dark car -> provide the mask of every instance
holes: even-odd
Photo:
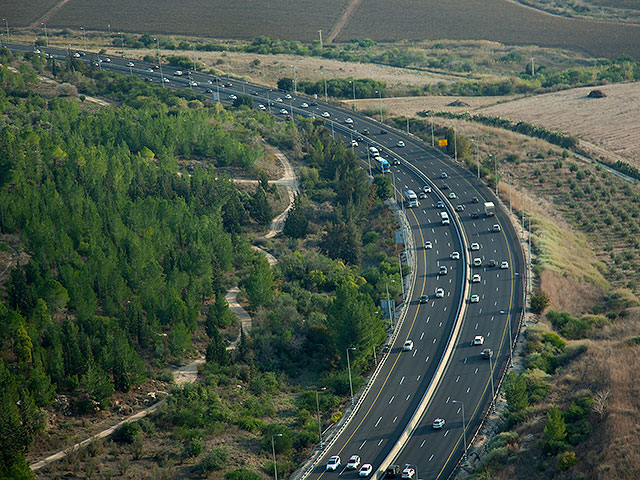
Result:
[[[381,129],[380,131],[380,135],[384,135],[388,133],[387,130]]]
[[[471,218],[479,218],[479,212],[477,211],[475,211],[470,214]]]
[[[364,128],[362,131],[363,134],[368,135],[370,133],[368,128]]]
[[[316,106],[319,104],[316,102],[312,101],[308,103],[310,104],[308,105],[312,106]]]
[[[419,299],[419,303],[422,304],[427,303],[428,299],[427,295],[421,295]]]
[[[475,204],[479,203],[479,201],[478,197],[474,196],[472,199],[472,203],[477,203]]]
[[[488,359],[492,357],[493,356],[493,352],[491,349],[487,348],[487,349],[482,350],[481,354],[480,354],[483,359]]]
[[[495,267],[496,265],[496,261],[494,259],[490,259],[488,263],[488,266],[491,267]]]
[[[449,185],[445,183],[443,183],[440,188],[442,189],[440,190],[445,190],[449,189]]]
[[[394,477],[398,476],[401,470],[400,465],[389,465],[386,470],[386,476],[390,478],[394,478]]]

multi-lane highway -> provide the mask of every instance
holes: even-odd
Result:
[[[498,201],[485,185],[469,172],[435,149],[414,138],[380,124],[369,118],[322,101],[257,85],[195,72],[190,75],[174,76],[175,68],[165,65],[160,67],[136,60],[104,56],[88,53],[77,59],[97,64],[99,68],[142,77],[158,84],[164,76],[166,88],[188,88],[227,103],[240,94],[249,94],[267,111],[284,119],[290,114],[323,119],[335,136],[350,146],[352,138],[360,141],[354,149],[367,169],[370,161],[368,146],[382,147],[385,158],[400,161],[390,168],[399,202],[406,188],[422,193],[426,184],[433,188],[416,208],[404,208],[415,248],[413,281],[402,322],[398,325],[395,340],[351,418],[339,435],[335,435],[314,464],[301,476],[311,479],[355,479],[358,470],[345,470],[350,455],[360,455],[362,464],[372,463],[374,476],[378,479],[388,463],[411,464],[416,471],[414,479],[444,479],[454,472],[464,453],[464,446],[474,436],[509,358],[510,344],[514,339],[523,309],[524,263],[517,236],[505,213],[498,207],[495,216],[486,216],[482,206],[485,201]],[[337,454],[343,461],[336,471],[325,471],[326,460]],[[63,49],[41,49],[60,60],[74,54]],[[440,211],[446,211],[455,220],[449,225],[441,225]],[[492,359],[481,358],[480,351],[489,347],[493,353]],[[432,425],[435,418],[444,418],[444,425],[436,430]],[[31,46],[10,45],[15,50],[29,51]],[[471,345],[476,336],[483,336],[483,345]],[[413,349],[404,351],[403,346],[407,340],[413,341]],[[423,415],[414,417],[419,405],[425,406]],[[445,290],[442,298],[436,298],[436,288]],[[407,429],[413,417],[416,428]],[[489,266],[492,259],[498,265]]]

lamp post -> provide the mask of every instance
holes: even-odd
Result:
[[[492,156],[494,159],[495,179],[495,193],[497,197],[498,195],[498,172],[497,159],[497,155],[495,155],[489,154],[490,159]]]
[[[192,43],[191,47],[192,49],[192,59],[193,69],[194,73],[197,73],[197,67],[195,59],[195,47]]]
[[[465,451],[464,455],[465,461],[467,458],[467,453],[466,432],[466,425],[465,420],[464,405],[464,401],[452,400],[452,403],[461,403],[462,405],[462,413],[463,431],[464,451]]]
[[[454,158],[457,163],[458,158],[457,157],[457,133],[455,127],[453,128],[454,134]]]
[[[123,34],[124,33],[120,32],[121,46],[121,55],[123,59],[124,57],[124,45]]]
[[[3,18],[4,23],[5,21],[6,31],[7,39],[7,43],[10,43],[10,35],[9,31],[8,20],[5,18]]]
[[[323,73],[324,83],[324,88],[325,98],[325,102],[328,102],[328,94],[327,87],[326,74],[323,70],[322,75]]]
[[[355,79],[351,81],[348,82],[351,84],[352,84],[353,92],[353,99],[352,110],[356,111],[355,110],[355,102],[356,98],[355,87]]]
[[[41,22],[41,25],[43,25],[44,29],[46,45],[47,47],[49,46],[47,30],[46,24],[45,22]]]
[[[322,436],[322,431],[320,415],[319,402],[319,392],[322,391],[327,391],[326,387],[322,387],[322,388],[315,390],[317,409],[318,426],[319,432],[319,439],[320,447],[322,448],[323,443]]]
[[[165,88],[165,84],[163,74],[162,67],[160,62],[159,51],[159,41],[157,37],[153,39],[156,41],[157,51],[157,60],[160,72],[162,88],[164,89]]]
[[[475,148],[475,158],[477,166],[477,177],[479,180],[480,176],[480,165],[478,155],[478,144],[474,138],[473,140]]]
[[[108,30],[109,38],[111,38],[111,24],[108,24]]]
[[[357,349],[354,347],[349,347],[346,349],[348,368],[349,380],[351,399],[351,403],[353,406],[354,402],[353,391],[352,383],[352,379],[350,366],[350,362],[349,351],[354,351]]]
[[[495,397],[494,383],[493,376],[492,356],[491,352],[489,356],[490,370],[490,379],[492,395],[491,405],[493,406],[493,404]]]
[[[274,466],[274,472],[275,480],[278,480],[277,466],[276,459],[274,441],[274,437],[280,437],[284,436],[280,433],[276,434],[272,434],[271,439],[273,456]]]
[[[297,71],[295,66],[294,65],[290,65],[293,70],[293,88],[294,94],[297,94]]]
[[[87,51],[87,47],[86,34],[84,27],[81,26],[80,29],[81,29],[84,43],[84,50]]]
[[[383,113],[382,104],[381,95],[381,91],[376,91],[374,92],[379,94],[380,108],[380,121],[382,124],[383,120]]]
[[[323,48],[322,31],[323,30],[318,30],[319,34],[320,42],[320,50],[324,49]]]
[[[431,136],[431,146],[433,147],[435,146],[434,133],[433,118],[431,114],[429,118],[430,118]]]

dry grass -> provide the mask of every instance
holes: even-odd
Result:
[[[379,41],[438,39],[487,39],[509,44],[550,46],[590,52],[593,56],[616,56],[624,53],[634,56],[640,55],[640,26],[570,19],[550,15],[504,0],[451,0],[444,2],[437,0],[365,0],[357,9],[338,40],[348,40],[354,37],[364,38],[369,37]]]
[[[594,285],[589,283],[580,283],[574,278],[569,278],[561,273],[551,270],[543,270],[539,277],[540,287],[549,297],[551,302],[549,308],[558,311],[565,311],[577,316],[590,312],[591,308],[601,300],[603,291]]]

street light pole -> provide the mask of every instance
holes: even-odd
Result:
[[[294,94],[297,94],[297,71],[295,66],[293,65],[291,65],[291,66],[293,70],[293,88]]]
[[[162,86],[163,90],[165,88],[165,84],[163,74],[162,67],[160,62],[159,51],[159,42],[158,38],[155,38],[156,43],[157,47],[157,60],[160,71],[161,81]]]
[[[85,31],[84,27],[80,27],[82,32],[84,43],[84,50],[87,51],[86,31]]]
[[[495,193],[497,197],[498,195],[498,172],[497,159],[497,155],[498,154],[494,155],[494,159],[495,177]]]
[[[455,128],[455,126],[453,130],[454,132],[454,158],[457,163],[457,133]]]
[[[370,177],[372,177],[371,161],[370,156],[370,151],[367,147],[368,162],[369,174]]]
[[[379,93],[380,109],[380,121],[382,124],[383,120],[383,115],[382,104],[381,95],[381,91],[377,91],[378,95]]]
[[[278,480],[277,466],[276,459],[274,441],[274,437],[280,437],[284,436],[280,433],[276,434],[272,434],[271,439],[273,456],[274,466],[274,474],[275,480]]]
[[[123,59],[124,57],[124,45],[123,34],[124,33],[120,32],[121,44],[121,55]]]
[[[5,21],[6,31],[7,39],[7,43],[10,43],[10,35],[9,31],[8,20],[5,18],[3,18],[4,23]]]
[[[320,414],[319,403],[319,394],[318,396],[319,391],[326,391],[326,387],[322,387],[321,389],[317,390],[315,390],[316,397],[317,411],[318,424],[319,434],[319,442],[321,449],[323,444],[322,437],[322,431]]]
[[[489,356],[490,370],[490,379],[491,385],[492,397],[491,404],[493,405],[495,398],[494,382],[493,375],[492,356],[491,352]]]
[[[320,39],[320,50],[324,49],[323,48],[322,34],[322,30],[318,30]]]
[[[42,24],[44,27],[45,39],[47,48],[49,46],[47,30],[46,24],[45,22],[41,22],[41,26]]]
[[[433,147],[435,146],[434,135],[433,117],[430,115],[431,133],[431,146]]]
[[[461,403],[462,405],[462,411],[463,431],[464,451],[465,451],[464,455],[465,461],[467,458],[467,453],[466,432],[465,414],[464,405],[464,401],[452,400],[452,403]]]
[[[323,70],[322,75],[323,73],[324,83],[325,101],[326,102],[328,102],[328,94],[327,87],[326,74]]]
[[[357,349],[354,347],[348,347],[346,350],[348,366],[349,379],[351,398],[351,403],[353,406],[354,402],[353,391],[352,383],[352,379],[350,366],[350,362],[349,351],[354,351]]]

